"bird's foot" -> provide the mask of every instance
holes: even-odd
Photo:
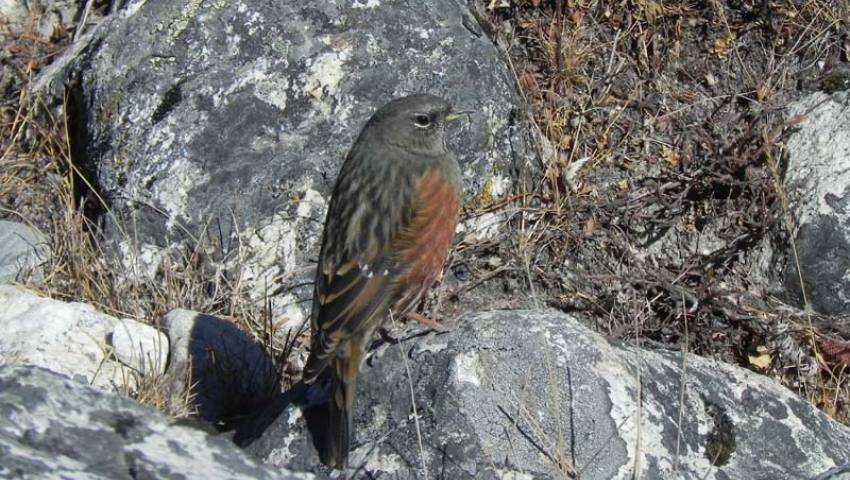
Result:
[[[444,332],[448,330],[448,328],[442,324],[435,320],[427,316],[421,314],[415,313],[408,313],[406,316],[410,319],[414,320],[423,325],[435,331],[440,332]]]
[[[407,337],[402,336],[404,329],[400,326],[396,328],[389,328],[383,326],[378,329],[378,333],[380,337],[380,341],[390,344],[397,344],[410,338],[417,337],[427,332],[426,330]],[[446,326],[427,316],[415,313],[409,313],[405,315],[408,319],[416,321],[432,331],[441,332],[445,332],[449,330]]]
[[[395,334],[391,330],[384,327],[379,327],[378,332],[382,340],[388,344],[398,344],[400,341],[399,337]]]

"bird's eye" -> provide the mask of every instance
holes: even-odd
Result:
[[[414,117],[414,121],[417,126],[422,127],[427,127],[430,125],[431,121],[429,116],[425,114],[416,114]]]

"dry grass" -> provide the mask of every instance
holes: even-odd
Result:
[[[143,253],[128,235],[123,236],[130,247],[124,254],[125,264],[118,267],[105,259],[111,258],[98,240],[100,225],[92,222],[87,214],[91,209],[109,212],[108,206],[76,166],[72,158],[64,105],[49,105],[30,89],[32,79],[71,41],[69,32],[56,32],[52,38],[41,38],[35,29],[41,12],[34,7],[24,32],[17,34],[4,30],[3,48],[7,55],[6,71],[12,80],[6,87],[0,108],[0,152],[0,218],[23,222],[36,228],[46,235],[52,254],[44,269],[43,281],[25,278],[21,282],[51,298],[88,303],[109,314],[157,325],[163,315],[174,308],[195,310],[231,320],[266,348],[281,372],[289,373],[290,356],[301,340],[294,334],[281,344],[267,304],[251,299],[239,272],[231,272],[219,266],[227,260],[239,264],[240,249],[235,249],[226,259],[217,245],[200,231],[194,235],[198,239],[192,249],[164,257],[158,271],[143,273]],[[161,377],[140,377],[131,382],[139,387],[130,394],[141,401],[166,410],[182,410],[169,407]]]
[[[487,10],[491,2],[478,2],[510,58],[519,85],[531,108],[534,122],[545,140],[542,179],[535,189],[501,201],[477,202],[475,215],[512,207],[508,220],[519,234],[508,244],[461,244],[457,254],[461,259],[507,257],[505,264],[464,263],[473,279],[503,279],[508,295],[522,283],[538,302],[589,315],[606,334],[749,365],[750,355],[769,345],[773,356],[767,368],[751,367],[779,379],[838,420],[850,424],[850,386],[847,366],[818,352],[826,319],[786,307],[764,291],[750,292],[746,257],[768,241],[778,245],[791,242],[779,162],[786,123],[781,107],[799,95],[799,85],[817,84],[821,63],[848,62],[848,7],[844,1],[772,2],[685,2],[571,0],[564,2],[526,0]],[[125,275],[105,261],[96,226],[85,216],[86,208],[107,209],[73,165],[63,111],[30,94],[31,79],[68,44],[70,33],[58,31],[48,40],[35,33],[39,12],[33,9],[28,28],[19,35],[4,34],[5,70],[13,74],[0,104],[0,217],[29,223],[48,235],[53,253],[40,289],[50,297],[88,302],[109,313],[153,323],[172,308],[188,308],[231,319],[263,344],[284,371],[301,340],[294,336],[282,344],[274,341],[278,328],[266,305],[251,300],[239,273],[218,268],[225,262],[239,263],[240,248],[226,255],[204,232],[194,232],[194,248],[166,258],[149,282]],[[136,396],[157,406],[163,403],[157,379],[146,379]],[[680,255],[651,249],[659,240],[666,246],[684,246]],[[137,248],[124,268],[141,270]],[[713,248],[706,253],[695,247],[708,238]]]
[[[764,284],[776,284],[779,278],[752,278],[753,258],[769,246],[789,246],[793,237],[780,180],[784,134],[795,122],[786,118],[783,108],[807,89],[819,88],[824,69],[850,60],[850,46],[845,33],[850,25],[850,6],[845,2],[662,2],[639,0],[621,2],[528,0],[505,2],[478,2],[479,11],[500,45],[508,51],[517,82],[529,105],[533,119],[546,141],[542,179],[532,202],[522,202],[512,223],[528,240],[512,253],[541,298],[564,311],[583,313],[603,332],[652,346],[684,350],[752,368],[779,379],[841,422],[850,423],[850,396],[846,364],[817,351],[826,319],[784,306]],[[770,346],[771,364],[764,368],[751,364],[750,359]]]

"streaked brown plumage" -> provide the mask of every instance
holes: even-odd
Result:
[[[312,314],[312,347],[304,372],[305,382],[329,381],[330,393],[327,440],[319,456],[325,464],[337,468],[346,467],[350,443],[353,405],[358,374],[367,343],[391,312],[398,319],[411,310],[439,277],[451,246],[460,208],[460,175],[458,163],[445,144],[445,124],[460,115],[451,113],[451,106],[440,98],[429,95],[414,95],[392,101],[377,111],[367,123],[345,160],[336,183],[327,214],[315,284]]]

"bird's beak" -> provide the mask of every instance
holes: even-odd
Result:
[[[470,110],[461,110],[459,111],[454,111],[450,113],[445,117],[445,122],[449,123],[453,122],[465,116],[468,118],[470,117],[468,116],[474,112]]]

